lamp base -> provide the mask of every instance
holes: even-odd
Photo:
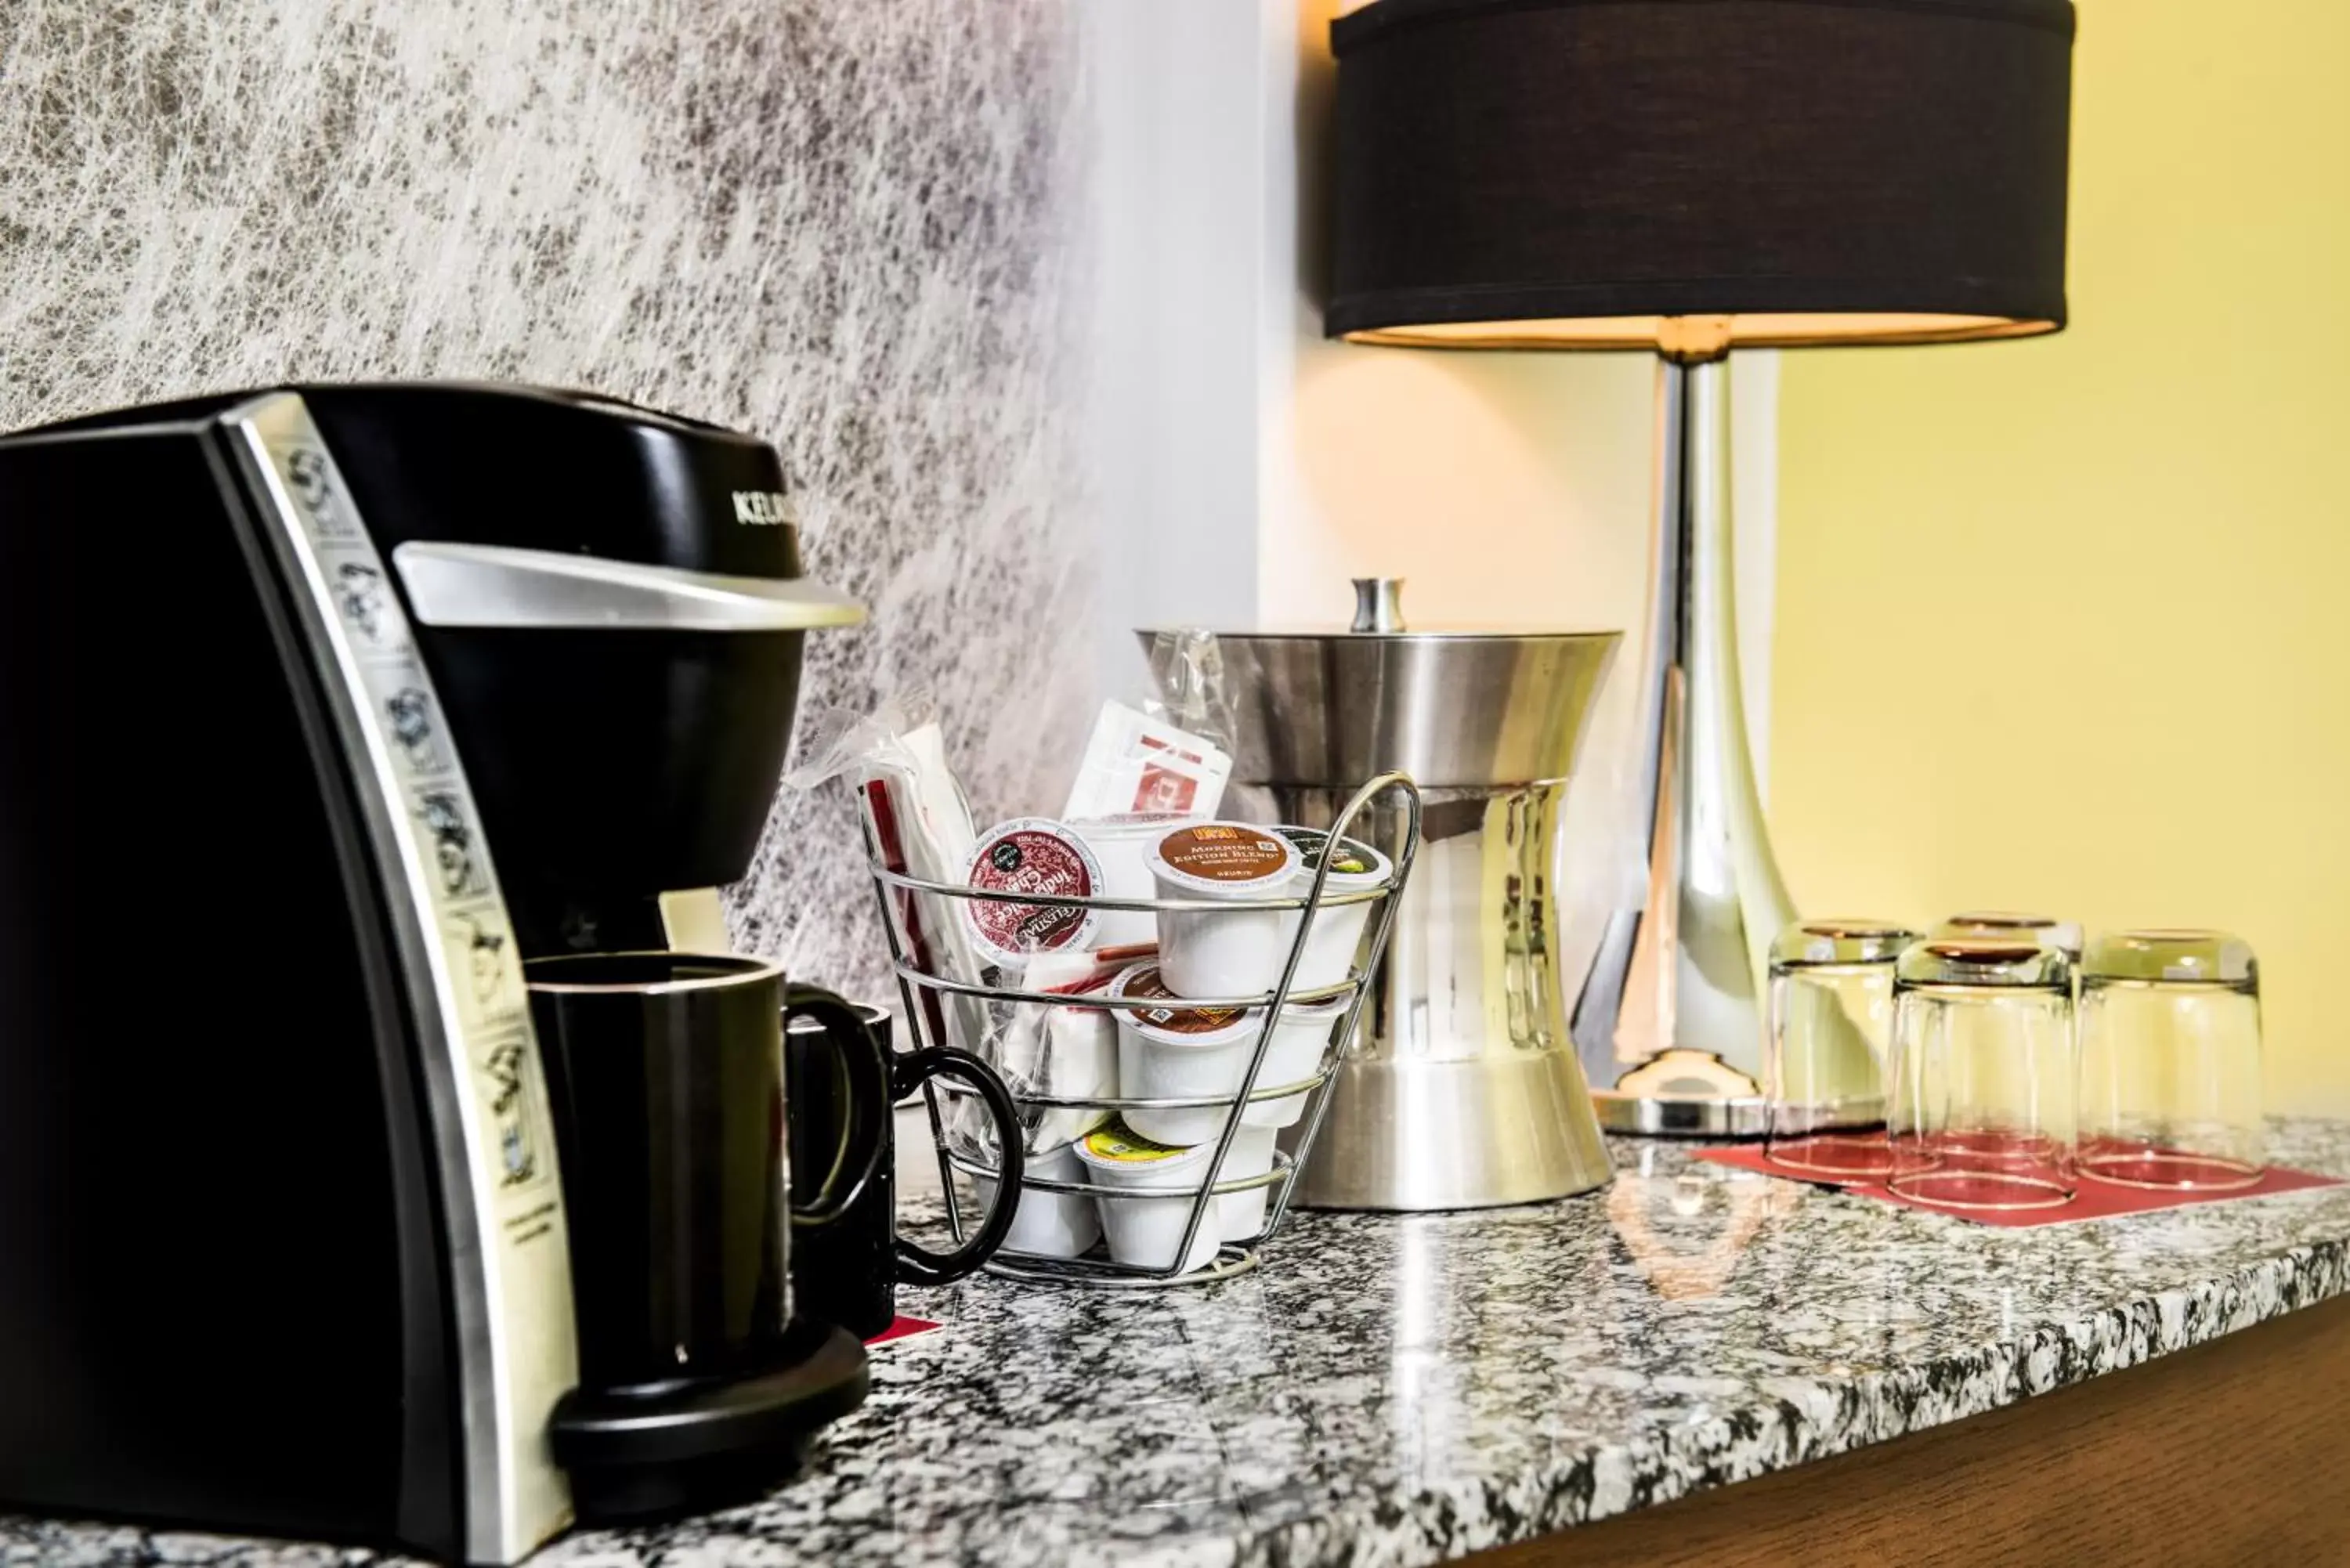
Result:
[[[1605,1128],[1623,1135],[1741,1138],[1762,1137],[1768,1130],[1768,1102],[1752,1080],[1706,1052],[1671,1048],[1621,1076],[1613,1086],[1594,1093],[1595,1107]]]
[[[1593,1092],[1594,1107],[1604,1131],[1620,1136],[1731,1140],[1760,1139],[1768,1132],[1768,1101],[1762,1096],[1728,1097],[1677,1097],[1628,1096],[1612,1089]]]
[[[1603,1131],[1619,1136],[1742,1140],[1762,1138],[1772,1133],[1769,1098],[1760,1094],[1743,1096],[1627,1094],[1619,1087],[1594,1091],[1592,1098]],[[1864,1102],[1857,1105],[1781,1106],[1778,1119],[1781,1137],[1810,1137],[1883,1127],[1882,1102]]]

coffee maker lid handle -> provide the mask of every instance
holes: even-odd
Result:
[[[450,628],[650,629],[705,631],[788,631],[857,625],[868,618],[864,607],[838,591],[811,581],[712,573],[588,556],[515,547],[448,542],[410,541],[396,546],[391,555],[417,620],[428,626]]]

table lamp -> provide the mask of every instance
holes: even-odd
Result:
[[[1772,940],[1794,914],[1772,853],[1751,761],[1737,668],[1728,490],[1728,354],[1733,348],[1951,343],[2033,336],[2063,327],[2071,53],[2075,17],[2068,0],[1382,0],[1335,20],[1334,233],[1326,333],[1355,342],[1429,348],[1641,349],[1659,356],[1653,608],[1642,652],[1639,741],[1649,867],[1643,904],[1611,916],[1571,1024],[1605,1126],[1626,1131],[1740,1136],[1763,1131],[1760,1072],[1764,971]]]

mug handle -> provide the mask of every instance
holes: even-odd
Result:
[[[1000,1166],[993,1199],[980,1225],[962,1246],[941,1255],[901,1238],[896,1242],[899,1280],[914,1284],[941,1284],[961,1279],[981,1267],[1001,1246],[1014,1222],[1024,1171],[1024,1134],[1020,1112],[1003,1081],[981,1058],[960,1047],[927,1047],[897,1059],[894,1089],[902,1097],[932,1075],[958,1078],[973,1089],[985,1105],[994,1125]]]
[[[850,1114],[841,1118],[840,1137],[821,1189],[806,1205],[793,1205],[789,1217],[794,1229],[831,1225],[858,1200],[891,1151],[893,1099],[888,1047],[859,1012],[837,994],[816,986],[794,984],[785,986],[785,1020],[803,1013],[818,1019],[822,1035],[840,1060],[849,1089]],[[847,1169],[858,1172],[843,1191],[833,1191]]]

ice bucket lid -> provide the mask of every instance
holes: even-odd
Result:
[[[1233,778],[1246,784],[1350,789],[1388,768],[1403,770],[1423,787],[1493,788],[1570,776],[1596,696],[1622,637],[1618,631],[1406,631],[1405,629],[1216,632],[1228,703],[1235,724]],[[1149,628],[1137,631],[1148,656],[1162,633]],[[1393,590],[1382,587],[1381,600],[1392,611]]]

